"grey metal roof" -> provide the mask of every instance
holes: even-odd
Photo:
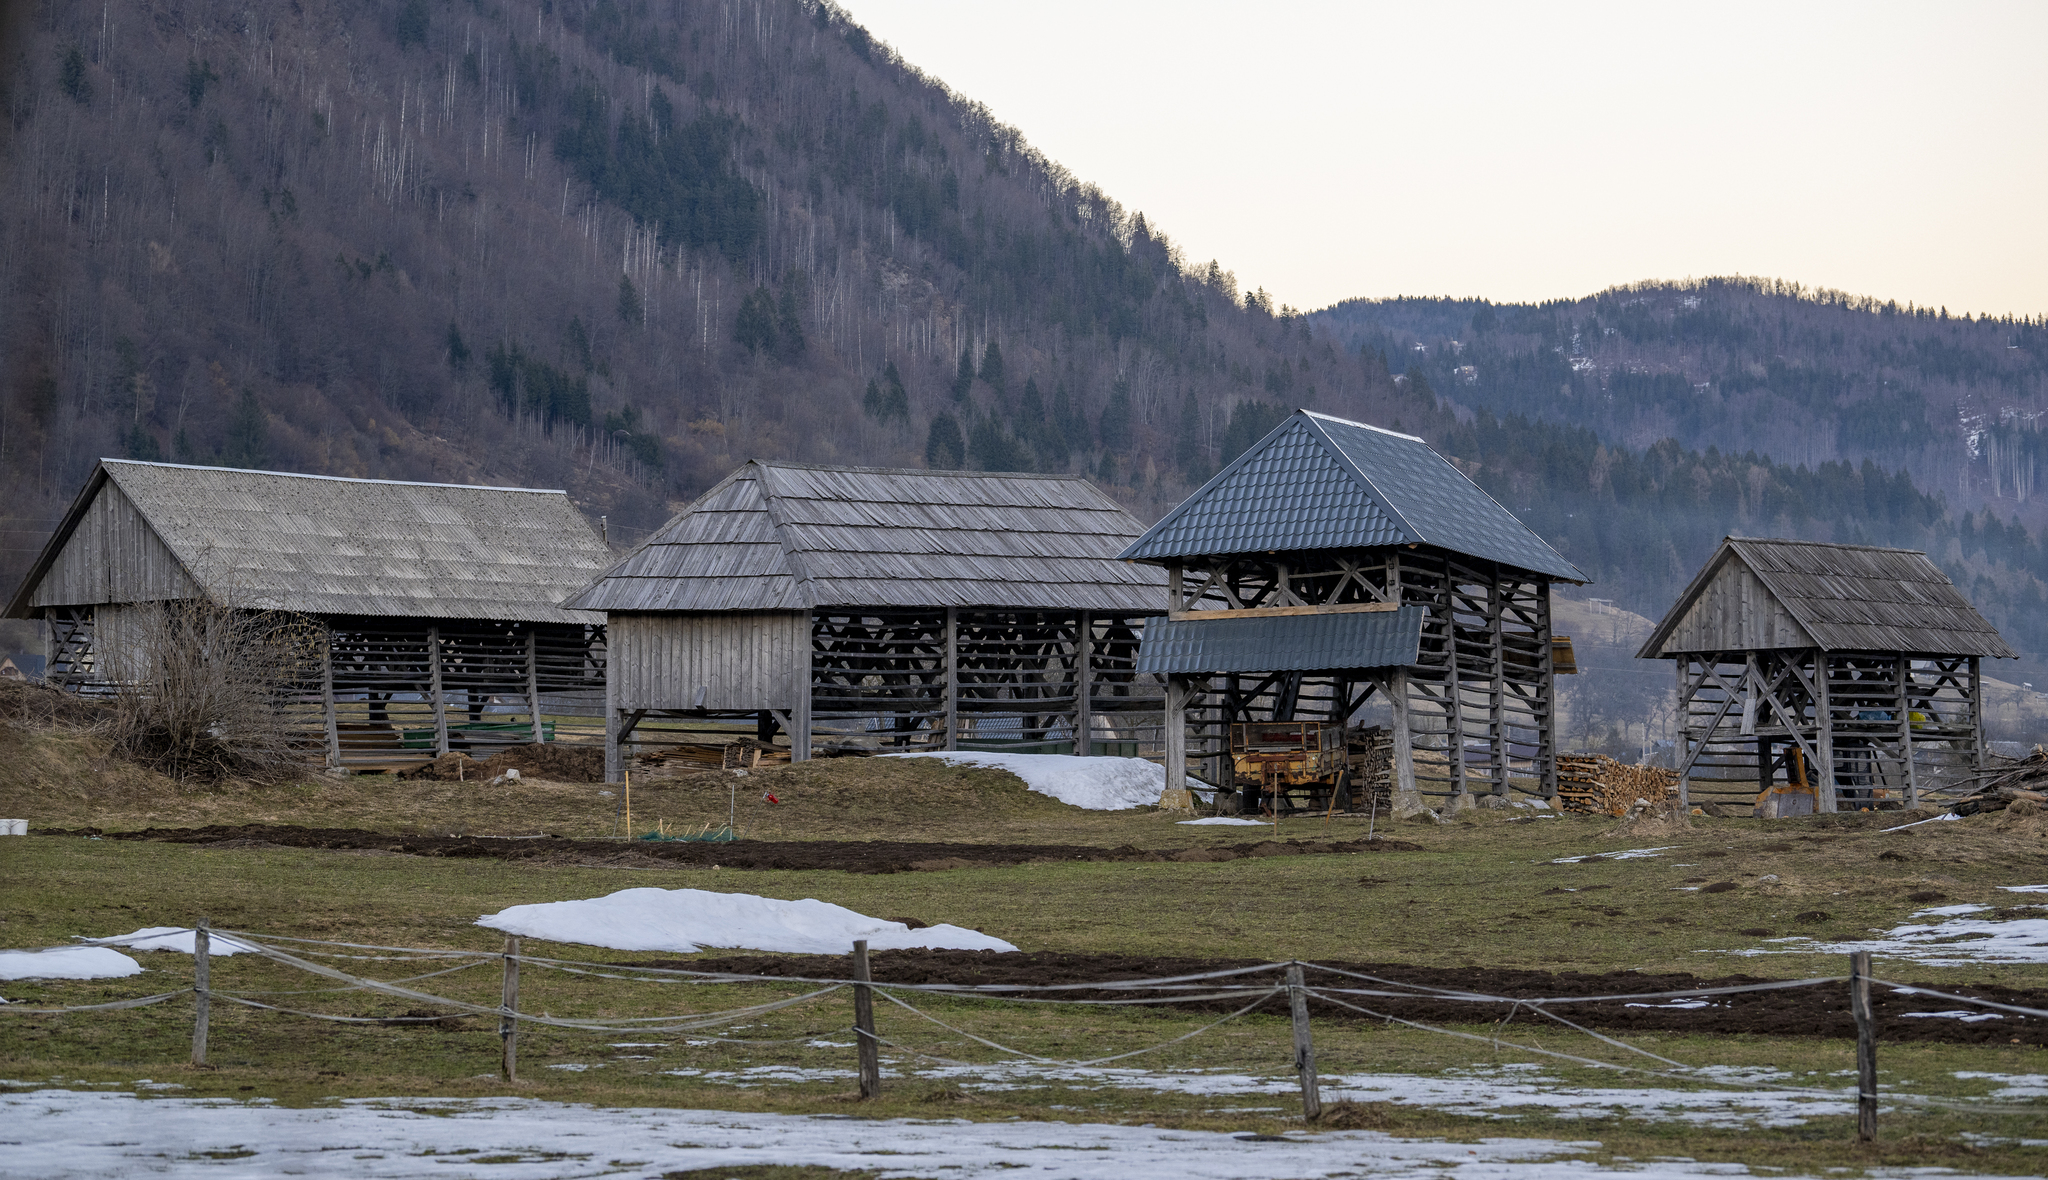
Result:
[[[1163,574],[1116,558],[1141,529],[1134,517],[1082,478],[1057,476],[813,466],[751,461],[713,488],[569,602],[578,608],[619,612],[798,610],[818,606],[959,606],[1159,612],[1168,605]]]
[[[1667,640],[1730,562],[1741,562],[1822,650],[1861,651],[2014,658],[2018,655],[1939,568],[1921,551],[1782,539],[1727,537],[1653,631],[1637,654],[1640,659],[1668,656]]]
[[[1126,559],[1154,562],[1183,557],[1323,549],[1362,549],[1420,543],[1581,584],[1587,577],[1420,438],[1303,410],[1296,412],[1171,512],[1122,554]]]
[[[1217,618],[1153,618],[1146,622],[1135,667],[1136,672],[1181,675],[1243,672],[1316,671],[1404,666],[1416,662],[1424,609],[1417,604],[1390,611],[1230,619],[1231,611],[1197,612]]]
[[[103,459],[16,594],[7,613],[20,618],[102,494],[122,495],[195,585],[217,601],[318,614],[601,624],[602,616],[560,606],[612,558],[607,547],[562,491],[396,482]],[[123,554],[108,555],[102,584],[118,587]]]

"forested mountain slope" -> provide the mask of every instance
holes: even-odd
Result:
[[[1866,449],[1837,425],[1830,452],[1736,454],[1829,420],[1823,381],[1795,430],[1708,436],[1672,372],[1732,405],[1775,378],[1772,356],[1715,343],[1696,377],[1654,291],[1524,309],[1412,300],[1299,315],[1210,262],[1188,259],[1161,233],[816,0],[112,0],[94,7],[48,1],[15,8],[0,65],[0,486],[0,589],[10,589],[97,456],[116,455],[371,477],[558,486],[627,541],[747,458],[1085,472],[1149,520],[1298,405],[1412,431],[1442,447],[1630,608],[1655,615],[1724,530],[1868,538],[1931,547],[2029,651],[2048,651],[2035,571],[2048,572],[2030,535],[1949,515],[1959,478],[1918,458],[1909,427]],[[1885,348],[1925,366],[1953,355],[1957,378],[1913,384],[1932,438],[1958,383],[2008,382],[2016,406],[2040,387],[2034,330],[1823,307],[1846,317],[1834,365],[1855,385]],[[1811,303],[1733,287],[1678,293],[1766,338]],[[2017,455],[2036,435],[1971,392],[1987,438]],[[1638,413],[1607,400],[1633,365],[1649,384]],[[1994,357],[1972,343],[2002,331],[2019,345]]]

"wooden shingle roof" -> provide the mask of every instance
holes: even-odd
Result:
[[[203,595],[232,605],[320,614],[600,624],[599,616],[560,605],[610,561],[610,551],[562,491],[369,480],[102,459],[8,606],[8,617],[30,617],[42,606],[137,602]]]
[[[2017,654],[1941,570],[1920,551],[1793,540],[1727,537],[1636,654],[1646,659],[1696,652],[1815,647],[1830,651],[1860,651],[2015,658]]]
[[[613,612],[802,610],[817,606],[1000,607],[1023,609],[1164,612],[1166,597],[1162,572],[1115,559],[1141,530],[1135,518],[1082,478],[1062,476],[813,466],[753,461],[719,483],[569,602],[569,606]]]

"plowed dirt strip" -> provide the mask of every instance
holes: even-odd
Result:
[[[377,850],[410,855],[452,858],[490,858],[541,863],[654,868],[716,865],[723,870],[831,870],[862,873],[926,871],[1066,861],[1107,862],[1222,861],[1265,856],[1420,851],[1418,844],[1386,839],[1318,842],[1271,841],[1160,852],[1128,846],[1024,845],[874,841],[739,841],[728,843],[639,840],[580,840],[548,836],[525,838],[395,835],[352,829],[325,829],[253,824],[106,832],[97,829],[49,830],[41,833],[201,845],[228,844],[238,848],[264,847]]]
[[[1854,1038],[1846,983],[1706,997],[1702,1007],[1672,1007],[1672,1001],[1592,1002],[1552,1005],[1565,1018],[1606,1030]],[[904,950],[877,952],[871,958],[874,979],[901,984],[1061,984],[1172,977],[1256,965],[1257,960],[1178,958],[1047,952],[992,953],[967,951]],[[1744,986],[1772,981],[1745,975],[1705,978],[1686,974],[1556,973],[1506,968],[1430,968],[1396,964],[1331,963],[1335,967],[1408,985],[1518,998],[1639,993]],[[1964,1010],[1957,1002],[1872,989],[1881,1040],[2021,1044],[2048,1048],[2048,1021],[2007,1014],[1998,1019],[1967,1022],[1953,1017],[1907,1015]],[[1500,1004],[1372,997],[1348,999],[1360,1006],[1400,1018],[1434,1024],[1512,1023],[1568,1031],[1540,1014]],[[849,960],[836,956],[740,955],[705,958],[634,961],[637,965],[746,974],[846,978]],[[1929,990],[2048,1010],[2048,990],[1927,985]],[[1312,987],[1379,987],[1330,972],[1309,971],[1306,982]],[[1315,1019],[1366,1020],[1357,1013],[1311,999]],[[1140,992],[1079,991],[1058,993],[1061,998],[1138,998]],[[1227,1012],[1243,1003],[1228,1000],[1182,1005],[1189,1010]],[[1280,982],[1276,972],[1213,982],[1236,985]],[[1274,997],[1260,1010],[1285,1014],[1286,998]]]

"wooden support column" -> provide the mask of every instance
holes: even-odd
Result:
[[[1831,698],[1829,656],[1825,650],[1815,648],[1813,654],[1817,756],[1820,763],[1809,776],[1818,791],[1832,795],[1836,790],[1833,707]]]
[[[1509,755],[1505,709],[1507,693],[1503,637],[1504,607],[1500,571],[1496,568],[1487,590],[1488,623],[1492,664],[1488,720],[1491,793],[1505,797],[1509,791]]]
[[[1912,684],[1912,658],[1902,654],[1899,659],[1899,692],[1898,715],[1900,722],[1901,747],[1904,755],[1907,790],[1906,806],[1910,809],[1919,806],[1919,794],[1913,744],[1912,704],[1910,691]]]
[[[1968,672],[1970,705],[1972,716],[1972,742],[1971,756],[1973,773],[1981,776],[1985,770],[1985,745],[1981,667],[1980,656],[1973,655],[1968,657]]]
[[[1677,786],[1681,811],[1690,814],[1688,770],[1694,760],[1690,746],[1691,693],[1688,678],[1689,658],[1673,659],[1673,665],[1676,679],[1674,704],[1675,753],[1681,765]]]
[[[1550,582],[1540,582],[1537,588],[1537,638],[1540,667],[1537,732],[1539,781],[1542,797],[1555,803],[1558,789],[1556,717],[1556,688],[1552,641],[1552,588]]]
[[[791,679],[794,690],[789,718],[791,757],[792,763],[808,761],[811,757],[813,699],[815,691],[814,678],[815,642],[801,644]]]
[[[946,610],[944,629],[945,659],[945,688],[944,717],[946,732],[944,748],[948,751],[959,750],[959,704],[960,682],[958,667],[958,609],[950,606]]]
[[[435,747],[437,756],[448,754],[450,750],[444,692],[441,650],[438,626],[429,626],[428,633],[432,709],[435,731]]]
[[[1392,770],[1393,808],[1397,816],[1421,810],[1422,803],[1415,779],[1411,725],[1409,673],[1405,667],[1394,671],[1391,676],[1389,697],[1392,710],[1393,748],[1394,764]]]
[[[1163,724],[1163,740],[1165,751],[1166,789],[1170,791],[1185,786],[1187,753],[1186,705],[1189,698],[1189,679],[1183,676],[1169,675],[1166,679]]]
[[[328,768],[338,768],[342,767],[333,674],[334,648],[333,627],[329,625],[324,628],[322,663],[322,705]]]
[[[529,625],[527,636],[525,661],[527,697],[532,725],[532,742],[545,743],[545,730],[541,710],[541,702],[538,679],[538,659],[537,626]]]
[[[1074,754],[1078,756],[1092,755],[1092,666],[1093,652],[1091,611],[1077,611],[1077,630],[1074,663],[1075,673]]]
[[[616,659],[608,659],[605,681],[605,767],[604,776],[607,783],[619,783],[623,778],[618,670],[614,665]]]

